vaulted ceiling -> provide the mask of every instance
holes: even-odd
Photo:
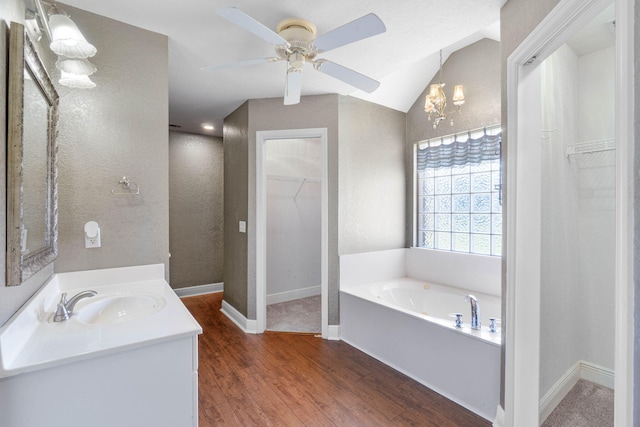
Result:
[[[168,36],[169,42],[169,121],[187,132],[206,133],[200,126],[206,121],[215,125],[214,135],[222,135],[222,119],[248,99],[283,97],[286,69],[286,62],[266,63],[246,67],[204,72],[202,67],[258,58],[275,56],[273,46],[216,14],[217,7],[235,6],[273,30],[281,20],[294,17],[309,20],[317,26],[319,35],[369,13],[377,14],[387,27],[385,33],[326,52],[322,56],[380,81],[380,87],[370,95],[306,66],[302,86],[302,95],[334,93],[354,96],[404,112],[408,110],[437,71],[441,47],[445,58],[452,52],[485,37],[499,39],[499,10],[505,0],[406,0],[399,2],[380,0],[328,0],[312,2],[292,0],[259,1],[253,0],[65,0],[65,4]],[[90,42],[91,28],[82,29]]]

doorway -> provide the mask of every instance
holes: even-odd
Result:
[[[631,165],[632,123],[624,112],[630,110],[630,91],[633,36],[632,15],[627,1],[563,0],[508,60],[508,140],[507,265],[506,269],[507,299],[505,350],[505,425],[538,426],[545,416],[544,405],[551,403],[554,388],[561,396],[581,374],[583,357],[598,358],[614,369],[604,369],[598,364],[585,375],[606,374],[615,390],[614,414],[616,427],[631,425],[632,408],[631,329],[633,322],[632,297],[630,205],[629,188]],[[611,118],[611,134],[606,137],[581,138],[579,134],[595,123],[558,110],[560,126],[549,126],[549,111],[543,101],[550,89],[542,62],[547,60],[576,34],[615,3],[615,26],[610,25],[615,37],[615,47],[610,55],[615,71],[609,69],[613,83],[606,94],[613,98],[606,108]],[[584,301],[585,286],[595,275],[588,273],[595,258],[610,264],[597,272],[605,272],[609,287],[604,296],[596,294],[602,289],[589,290],[594,301],[572,308],[560,303],[553,306],[554,297]],[[584,330],[575,331],[575,315],[598,319],[605,316],[600,333],[609,338],[595,343],[571,345],[579,337],[592,339]],[[593,226],[595,218],[607,216],[606,233],[605,244],[600,247],[596,235],[583,235],[581,228]],[[566,363],[557,365],[559,357],[549,357],[549,345],[559,347],[558,354],[576,359],[575,369]],[[568,230],[570,221],[562,221],[560,207],[576,210],[574,230]],[[566,179],[562,182],[551,158],[555,148],[555,166],[560,165]],[[600,192],[604,197],[595,203],[579,191],[585,191],[587,196]],[[593,310],[600,304],[609,305],[608,314]],[[559,187],[573,187],[574,193],[557,192]],[[603,189],[593,188],[609,179],[612,184]],[[564,340],[553,334],[560,329],[566,335]],[[605,175],[595,182],[593,170]],[[550,278],[556,279],[556,288],[548,287]],[[564,256],[550,253],[566,248]],[[606,198],[612,203],[602,210]],[[590,209],[594,207],[600,208],[596,215]],[[567,233],[574,235],[577,240],[571,241]],[[603,70],[602,62],[593,69]],[[576,287],[565,286],[571,280]],[[602,257],[601,249],[610,252]],[[547,226],[554,225],[555,234]],[[587,250],[577,254],[581,246]]]
[[[301,130],[261,131],[256,134],[256,196],[257,200],[256,237],[256,309],[258,333],[268,330],[316,333],[326,339],[328,326],[328,231],[327,148],[327,129],[299,129]]]
[[[310,138],[302,139],[293,138],[289,139],[268,139],[264,147],[266,182],[266,297],[267,309],[266,330],[273,331],[321,334],[321,220],[322,146],[320,138]]]

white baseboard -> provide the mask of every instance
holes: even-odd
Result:
[[[257,321],[248,319],[242,314],[227,302],[223,300],[222,303],[221,312],[226,316],[233,322],[242,330],[246,333],[257,334]]]
[[[498,405],[496,413],[496,416],[493,423],[492,422],[492,427],[506,427],[505,413],[503,408],[501,407],[503,406]]]
[[[539,421],[541,425],[575,385],[579,379],[584,379],[609,388],[614,388],[614,371],[610,369],[585,361],[579,360],[572,366],[565,373],[549,390],[541,399],[539,405]]]
[[[614,371],[608,368],[603,367],[598,365],[582,361],[581,372],[581,378],[587,380],[605,387],[613,389],[614,387],[615,378]]]
[[[327,337],[325,337],[329,340],[333,340],[337,341],[340,340],[340,325],[328,325],[327,333]]]
[[[314,286],[300,289],[267,295],[266,300],[268,305],[295,300],[303,298],[322,294],[321,293],[321,288],[318,284],[318,286]]]
[[[224,288],[224,282],[209,284],[193,286],[173,289],[178,297],[182,298],[183,297],[193,296],[214,293],[223,292]]]

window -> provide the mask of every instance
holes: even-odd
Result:
[[[416,167],[417,190],[417,246],[431,249],[487,255],[501,256],[502,242],[501,176],[500,159],[500,146],[501,138],[500,128],[481,130],[478,135],[474,132],[418,143]]]

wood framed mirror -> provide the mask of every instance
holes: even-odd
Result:
[[[46,71],[26,33],[23,25],[13,22],[10,29],[9,52],[7,143],[7,251],[6,282],[7,286],[19,285],[47,265],[54,261],[58,254],[57,239],[57,155],[58,95]]]

